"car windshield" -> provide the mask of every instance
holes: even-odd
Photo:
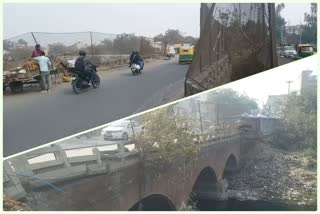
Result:
[[[128,125],[128,121],[120,121],[118,122],[113,123],[109,126],[114,127],[126,127]]]
[[[307,47],[303,47],[302,50],[305,51],[312,51],[313,49],[313,48],[309,46]]]
[[[286,46],[285,45],[284,50],[294,50],[294,48],[290,46]]]

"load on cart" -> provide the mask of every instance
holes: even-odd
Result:
[[[7,87],[9,87],[13,93],[18,93],[23,91],[24,85],[36,84],[40,83],[40,71],[39,66],[37,61],[33,59],[29,59],[31,60],[26,61],[23,65],[9,70],[4,72],[3,81],[3,90],[6,90]],[[63,62],[59,61],[53,64],[53,68],[50,72],[53,83],[57,83],[59,84],[63,81],[70,81],[71,75],[68,71]],[[41,83],[40,86],[41,88]]]

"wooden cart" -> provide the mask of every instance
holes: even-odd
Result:
[[[4,72],[3,81],[3,90],[4,90],[8,87],[10,88],[13,93],[18,93],[23,91],[24,85],[31,84],[40,83],[40,78],[41,80],[39,66],[36,60],[31,59],[27,61],[23,64],[24,65],[11,69],[10,71]],[[50,73],[54,84],[58,83],[59,84],[61,83],[63,78],[66,74],[60,69],[54,65],[55,70],[54,68]],[[60,62],[56,64],[59,65]]]

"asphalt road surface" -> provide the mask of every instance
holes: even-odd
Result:
[[[183,81],[189,65],[179,65],[176,58],[169,60],[159,60],[146,65],[143,74],[138,76],[132,76],[128,67],[119,68],[112,72],[99,72],[102,81],[99,89],[90,89],[79,95],[74,94],[69,83],[65,83],[61,86],[54,88],[49,94],[39,94],[39,87],[26,89],[24,93],[16,95],[5,93],[4,98],[4,156],[8,156],[68,136],[130,115],[173,100],[167,98],[171,96],[178,100],[177,91],[183,90]],[[293,61],[292,59],[279,57],[279,66]]]
[[[294,59],[289,58],[281,56],[278,56],[278,62],[279,66],[282,65],[295,61]]]
[[[24,93],[15,95],[6,92],[4,96],[4,156],[8,156],[76,133],[128,116],[139,109],[155,95],[167,87],[183,80],[188,69],[188,65],[179,65],[177,58],[169,60],[160,60],[146,64],[142,75],[136,76],[132,75],[128,67],[119,68],[112,72],[100,72],[101,81],[101,85],[99,89],[90,89],[81,94],[77,95],[73,93],[70,83],[64,83],[50,92],[44,94],[39,92],[39,88],[30,89],[26,89]]]

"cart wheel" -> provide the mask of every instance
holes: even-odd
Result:
[[[23,83],[21,82],[11,82],[9,88],[10,86],[11,91],[14,93],[21,93],[23,90]]]

